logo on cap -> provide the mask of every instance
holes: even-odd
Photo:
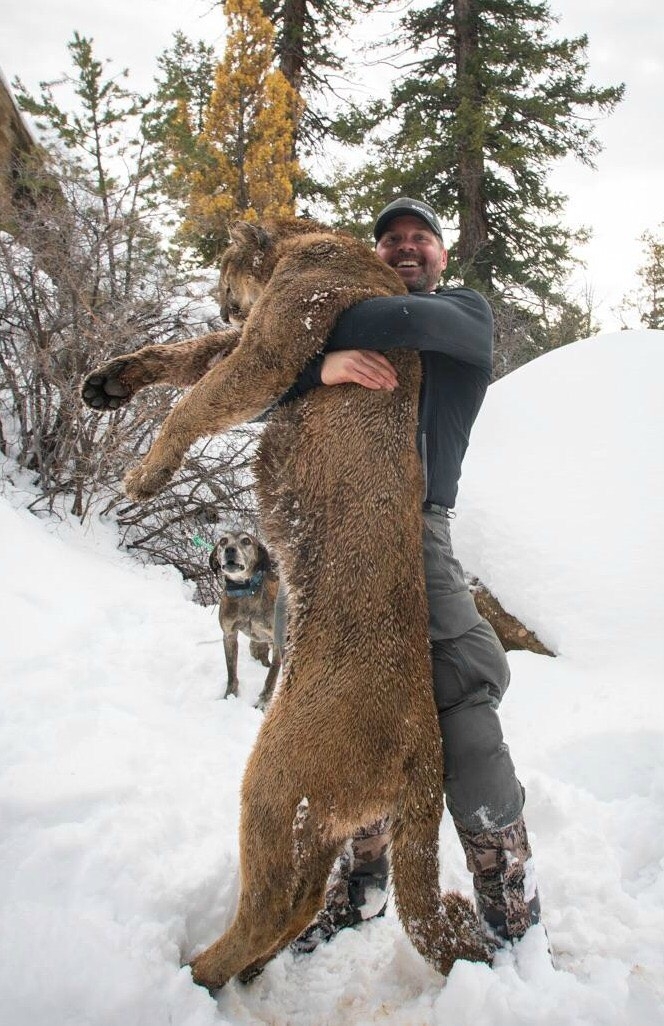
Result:
[[[387,205],[379,214],[374,226],[374,238],[378,241],[390,222],[397,217],[411,213],[416,216],[421,217],[442,242],[442,230],[435,210],[423,202],[406,197],[401,197]]]

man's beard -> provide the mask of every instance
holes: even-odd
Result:
[[[422,272],[417,279],[408,283],[404,283],[409,293],[421,292],[426,293],[430,292],[435,288],[437,283],[431,284],[428,275],[423,268]]]
[[[420,265],[418,268],[418,274],[414,279],[408,280],[401,279],[409,292],[429,292],[434,288],[436,283],[431,286],[430,277],[426,267]],[[399,274],[397,265],[399,261],[413,259],[402,254],[397,257],[393,269]]]

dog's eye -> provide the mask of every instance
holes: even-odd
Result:
[[[228,539],[227,537],[223,537],[219,540],[218,544],[221,546],[226,546]]]
[[[251,546],[252,543],[250,538],[249,538],[245,536],[241,540],[241,544],[247,547]]]

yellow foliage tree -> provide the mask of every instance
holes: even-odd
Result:
[[[274,28],[261,11],[259,0],[225,0],[224,9],[228,25],[228,35],[223,59],[217,66],[214,85],[198,149],[199,159],[189,173],[190,185],[188,209],[183,229],[185,235],[210,262],[225,244],[228,221],[238,217],[253,221],[268,216],[288,216],[294,213],[294,182],[299,173],[298,163],[293,158],[293,145],[301,101],[281,71],[274,69]]]

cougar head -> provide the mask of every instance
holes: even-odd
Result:
[[[234,326],[239,326],[247,317],[251,308],[260,296],[273,270],[272,262],[268,258],[274,250],[274,239],[269,230],[262,226],[248,222],[237,221],[230,225],[230,245],[225,251],[221,259],[219,288],[221,313],[223,318]]]
[[[304,217],[274,217],[261,224],[244,221],[232,222],[229,227],[230,244],[222,256],[220,268],[220,303],[222,316],[235,326],[241,325],[260,296],[269,280],[280,257],[291,239],[295,245],[300,237],[323,233],[329,235],[330,229],[313,219]]]

